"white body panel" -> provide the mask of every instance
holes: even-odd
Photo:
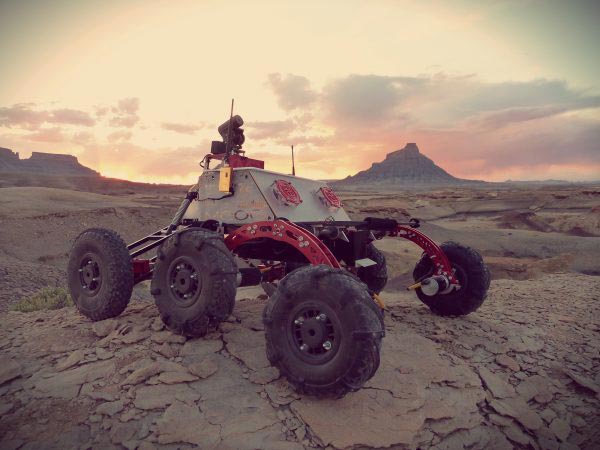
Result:
[[[351,220],[343,208],[332,208],[324,204],[317,193],[326,183],[299,177],[272,172],[256,168],[235,168],[232,177],[233,195],[229,195],[218,190],[219,170],[208,170],[203,172],[199,179],[199,188],[198,199],[193,201],[185,214],[184,219],[208,220],[212,219],[227,223],[246,223],[279,218],[285,218],[293,222],[326,221],[346,221]],[[304,201],[297,206],[289,206],[275,196],[273,189],[274,180],[284,180],[291,183]]]

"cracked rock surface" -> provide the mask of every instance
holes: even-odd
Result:
[[[119,318],[93,324],[70,308],[25,314],[12,312],[0,315],[0,449],[76,448],[157,449],[217,448],[224,449],[380,448],[491,449],[525,448],[566,450],[600,448],[600,278],[571,274],[555,274],[528,281],[497,280],[492,283],[488,300],[478,312],[463,318],[435,317],[409,293],[383,293],[388,306],[380,369],[362,390],[335,401],[297,395],[266,361],[261,316],[264,299],[239,300],[232,317],[204,339],[187,340],[164,329],[152,302],[134,301]]]

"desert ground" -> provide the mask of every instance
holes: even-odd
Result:
[[[234,315],[204,339],[187,340],[164,329],[145,283],[137,287],[127,312],[115,319],[92,323],[71,308],[27,313],[9,311],[11,305],[47,286],[64,286],[66,261],[71,243],[82,230],[92,227],[113,228],[130,242],[168,224],[186,188],[136,188],[132,185],[54,183],[51,187],[33,187],[9,179],[0,190],[0,449],[80,448],[177,449],[193,448],[292,449],[312,448],[483,449],[491,448],[600,449],[600,186],[540,186],[494,185],[489,187],[436,189],[422,192],[392,191],[348,191],[339,193],[352,217],[380,216],[405,220],[408,215],[423,219],[422,230],[438,242],[453,240],[474,247],[483,255],[493,275],[487,302],[474,314],[456,319],[435,316],[405,287],[412,281],[411,270],[422,252],[412,244],[395,238],[375,242],[388,260],[390,280],[382,296],[388,307],[380,370],[364,389],[338,400],[320,400],[295,394],[266,360],[261,315],[266,296],[256,288],[240,289]]]

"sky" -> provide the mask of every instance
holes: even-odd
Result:
[[[197,164],[210,149],[210,141],[220,139],[215,127],[229,118],[230,99],[235,97],[235,112],[244,118],[247,156],[266,160],[266,169],[290,173],[290,145],[294,145],[298,175],[323,179],[342,178],[368,167],[409,142],[416,142],[422,152],[455,176],[493,181],[539,179],[600,180],[600,2],[551,0],[447,0],[291,2],[271,1],[0,0],[0,144],[27,157],[34,151],[71,154],[106,176],[148,182],[193,183],[202,170]]]

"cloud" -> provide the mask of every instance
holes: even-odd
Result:
[[[31,104],[16,104],[10,107],[0,107],[0,125],[7,127],[21,126],[27,129],[38,129],[47,119],[49,114],[45,111],[36,111],[31,108]]]
[[[169,122],[164,122],[161,124],[161,128],[166,130],[171,131],[182,134],[194,134],[203,127],[198,125]]]
[[[374,122],[390,116],[399,105],[404,96],[399,78],[370,75],[352,75],[332,82],[324,88],[324,105],[335,119],[356,122]]]
[[[64,142],[66,138],[61,129],[57,127],[51,128],[41,129],[35,132],[29,134],[24,137],[29,141],[40,142],[53,143]]]
[[[140,103],[138,98],[133,97],[129,98],[121,99],[116,106],[112,107],[111,111],[113,115],[109,120],[109,124],[114,127],[119,127],[132,128],[139,120],[138,112]]]
[[[384,160],[386,153],[403,147],[406,142],[416,141],[424,152],[449,171],[458,175],[485,178],[493,173],[500,177],[500,171],[529,167],[546,167],[556,171],[559,166],[591,164],[597,167],[600,179],[600,97],[587,91],[575,89],[562,80],[540,80],[492,83],[482,81],[473,76],[451,76],[443,74],[414,77],[351,74],[341,78],[330,80],[321,91],[313,94],[311,106],[299,110],[308,114],[296,143],[305,141],[304,152],[305,163],[316,170],[329,164],[332,169],[352,173],[368,168],[372,162]],[[296,120],[298,110],[287,112],[287,120]],[[279,99],[281,94],[274,90],[275,97]]]
[[[82,131],[73,134],[71,139],[73,143],[77,144],[82,145],[88,144],[94,140],[94,135],[91,133],[87,131]]]
[[[109,111],[110,108],[106,106],[97,105],[95,106],[94,107],[94,112],[97,118],[101,118],[107,115]]]
[[[130,98],[126,98],[119,100],[117,106],[112,108],[113,112],[118,113],[130,115],[136,114],[139,109],[139,98],[132,97]]]
[[[95,121],[87,112],[79,110],[66,108],[50,110],[39,110],[35,109],[35,105],[31,103],[21,103],[6,107],[0,107],[0,126],[10,127],[18,127],[30,130],[35,130],[47,123],[82,126],[90,127],[95,125]]]
[[[255,140],[272,139],[287,137],[296,127],[293,121],[288,119],[289,120],[277,121],[264,121],[248,122],[246,126],[248,138]]]
[[[132,136],[132,132],[123,130],[121,131],[116,131],[112,133],[111,133],[107,136],[107,140],[112,143],[122,141],[128,141],[130,140]]]
[[[87,112],[79,110],[65,108],[61,109],[53,110],[50,114],[48,121],[54,123],[87,126],[87,127],[94,126],[96,122]]]
[[[284,110],[288,111],[308,106],[317,99],[317,93],[311,89],[310,82],[306,77],[291,74],[283,75],[277,73],[273,73],[268,76],[267,85],[271,88],[275,95],[279,106]]]

